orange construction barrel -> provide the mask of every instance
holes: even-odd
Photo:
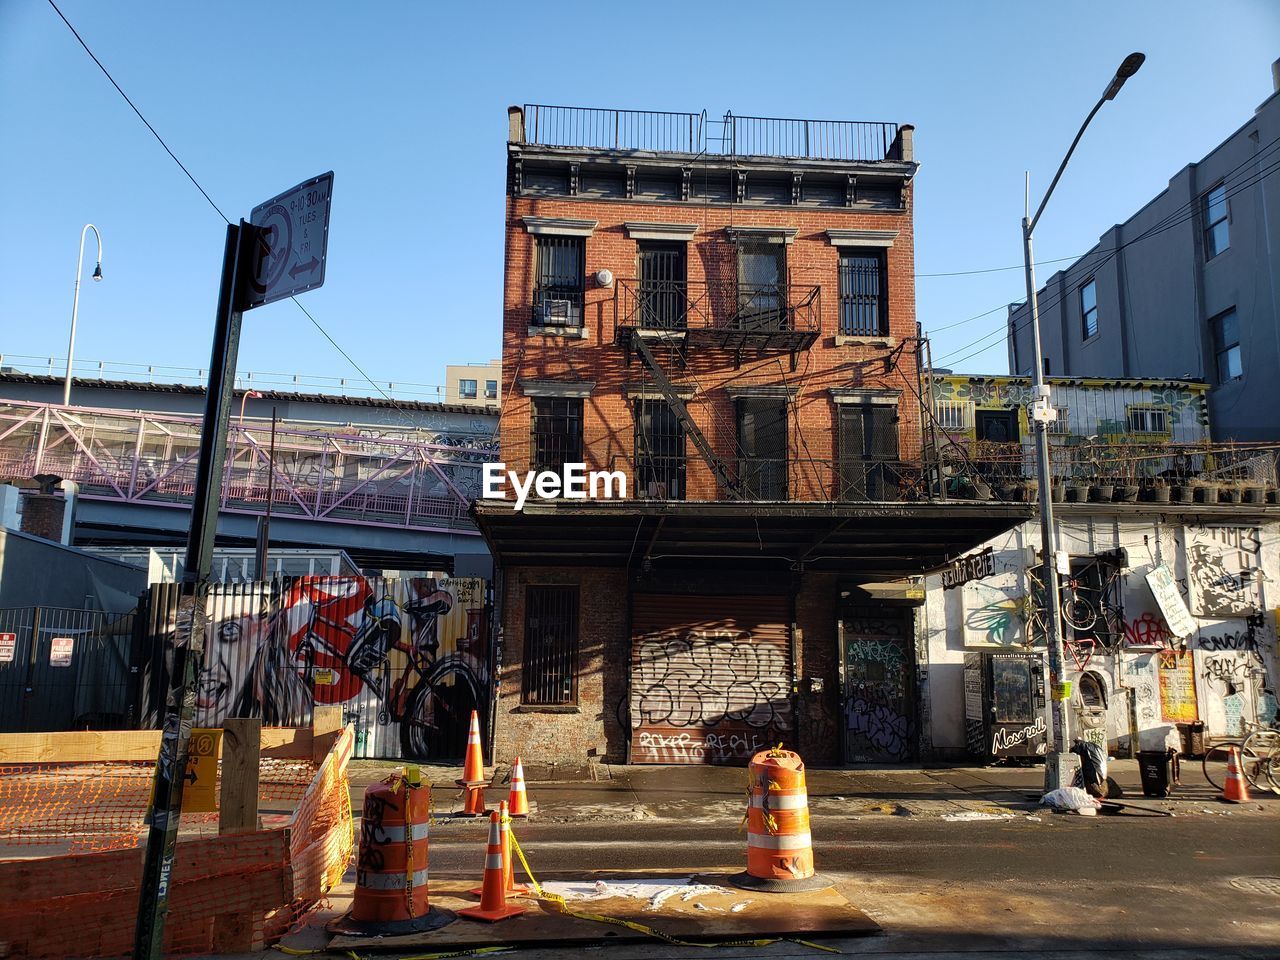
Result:
[[[832,886],[831,880],[815,875],[803,759],[794,752],[778,748],[757,753],[750,762],[748,770],[747,848],[747,871],[730,878],[730,882],[739,887],[766,892],[792,892],[822,889]]]
[[[360,827],[355,889],[350,912],[328,926],[332,933],[387,935],[435,930],[457,919],[452,912],[430,907],[428,895],[428,860],[430,805],[430,785],[421,782],[417,767],[410,767],[366,788]]]

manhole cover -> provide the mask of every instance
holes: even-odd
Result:
[[[1241,877],[1230,880],[1231,885],[1246,892],[1276,896],[1280,896],[1280,877]]]

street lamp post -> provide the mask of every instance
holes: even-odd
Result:
[[[1146,59],[1144,54],[1136,52],[1127,56],[1078,131],[1034,215],[1029,217],[1029,193],[1026,213],[1022,221],[1026,289],[1033,337],[1033,399],[1030,412],[1034,427],[1039,495],[1046,630],[1050,677],[1049,717],[1052,751],[1046,757],[1044,788],[1046,792],[1071,784],[1072,757],[1068,752],[1068,713],[1065,702],[1070,690],[1063,683],[1064,654],[1060,616],[1060,595],[1056,567],[1056,546],[1051,489],[1052,480],[1048,434],[1049,424],[1054,415],[1049,386],[1045,383],[1032,248],[1033,231],[1085,130],[1104,103],[1114,98],[1127,79],[1136,73]]]
[[[72,385],[72,371],[78,312],[78,307],[85,241],[87,233],[92,228],[97,242],[97,261],[92,277],[95,282],[99,282],[103,279],[102,266],[102,242],[99,230],[91,223],[87,223],[82,230],[74,289],[73,306],[63,400],[63,406],[69,405]]]

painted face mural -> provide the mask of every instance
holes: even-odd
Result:
[[[476,579],[423,578],[407,579],[304,577],[288,581],[277,595],[264,594],[265,587],[214,590],[210,602],[211,623],[197,695],[197,725],[216,726],[230,716],[258,716],[269,726],[306,723],[314,704],[343,704],[346,721],[356,724],[359,755],[431,758],[460,754],[471,710],[487,713],[490,661],[484,581]]]

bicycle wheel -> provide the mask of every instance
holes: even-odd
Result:
[[[1250,786],[1255,789],[1269,790],[1273,789],[1273,779],[1275,775],[1274,762],[1280,754],[1280,735],[1268,730],[1256,731],[1245,738],[1241,748],[1242,772]]]
[[[1217,790],[1223,790],[1226,777],[1230,748],[1240,749],[1240,743],[1233,741],[1225,741],[1207,748],[1202,763],[1203,772],[1207,782]]]
[[[1098,614],[1090,601],[1078,596],[1070,595],[1062,602],[1062,616],[1065,623],[1072,628],[1082,632],[1091,630],[1097,622]]]

